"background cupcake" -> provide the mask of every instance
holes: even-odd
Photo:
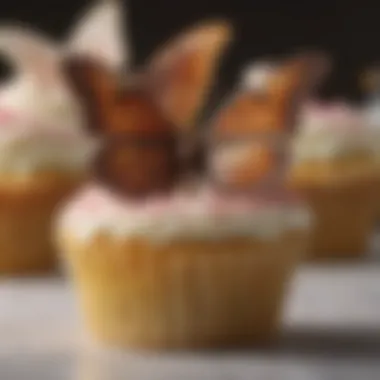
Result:
[[[374,154],[378,164],[380,173],[380,71],[379,67],[372,67],[364,72],[361,78],[362,89],[364,90],[366,99],[362,107],[363,116],[366,120],[366,125],[369,129],[368,136],[372,144]],[[380,220],[380,178],[376,185],[378,197],[376,208],[376,219]]]
[[[306,107],[300,119],[298,129],[294,141],[291,180],[293,184],[305,196],[313,210],[316,218],[315,232],[312,242],[312,253],[314,257],[345,257],[362,255],[366,252],[374,221],[375,194],[376,190],[374,185],[378,179],[377,163],[372,148],[365,119],[359,110],[346,104],[311,104]]]
[[[0,86],[0,274],[25,273],[50,269],[55,260],[51,243],[51,231],[50,226],[52,214],[58,202],[79,185],[87,176],[89,157],[93,148],[93,143],[83,131],[83,121],[78,101],[67,85],[61,71],[61,59],[65,54],[78,52],[91,51],[110,64],[119,63],[115,57],[114,40],[119,38],[117,27],[118,16],[116,3],[104,3],[97,6],[80,22],[67,45],[62,47],[35,31],[15,26],[3,26],[0,30],[0,50],[15,68],[15,74]],[[110,59],[107,61],[107,39],[100,48],[102,54],[98,54],[94,49],[93,37],[102,30],[110,39]]]

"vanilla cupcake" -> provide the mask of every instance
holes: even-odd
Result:
[[[363,74],[362,81],[363,90],[365,90],[367,99],[362,108],[363,116],[366,120],[366,125],[368,128],[368,135],[372,145],[373,151],[379,167],[378,171],[380,174],[380,78],[378,66],[373,68],[369,69]],[[378,220],[380,217],[380,177],[378,183],[376,183],[377,193],[376,217]]]
[[[312,244],[312,251],[313,257],[346,257],[362,255],[366,252],[374,221],[374,209],[376,201],[374,185],[378,179],[378,174],[376,160],[371,147],[371,140],[366,127],[366,121],[359,110],[345,104],[334,104],[324,105],[312,104],[306,107],[300,119],[298,131],[293,143],[291,182],[307,199],[315,215],[315,229]]]
[[[89,159],[94,148],[94,142],[84,130],[82,113],[78,100],[65,81],[61,71],[61,60],[64,55],[94,48],[91,35],[100,28],[105,32],[107,28],[115,28],[105,21],[111,19],[116,10],[109,6],[98,5],[76,26],[79,30],[71,36],[67,46],[60,46],[43,35],[32,30],[13,26],[0,27],[0,50],[15,68],[15,74],[0,86],[0,274],[15,274],[37,272],[49,270],[53,267],[55,260],[51,238],[51,218],[56,205],[81,184],[87,177]],[[99,58],[105,62],[107,55],[107,46]],[[114,64],[114,50],[107,62]],[[119,38],[115,32],[113,38]]]
[[[303,258],[310,228],[310,213],[301,203],[257,200],[233,196],[227,196],[206,188],[179,190],[166,196],[149,198],[141,202],[126,202],[100,186],[90,185],[77,194],[61,212],[58,230],[59,242],[79,299],[86,324],[95,338],[108,344],[124,347],[161,348],[191,348],[268,343],[278,336],[282,314],[282,307],[293,271]]]
[[[94,337],[101,342],[122,347],[158,348],[196,348],[267,343],[278,337],[282,306],[293,271],[302,258],[310,227],[310,213],[299,201],[259,198],[226,192],[200,170],[197,163],[204,169],[208,162],[206,158],[213,150],[209,145],[204,152],[193,124],[213,81],[216,66],[231,37],[231,27],[221,19],[198,24],[167,43],[137,75],[128,73],[134,80],[125,82],[91,60],[78,57],[66,63],[66,73],[84,104],[88,122],[103,144],[94,163],[96,179],[64,206],[58,217],[56,236],[61,255],[75,288],[87,327]]]

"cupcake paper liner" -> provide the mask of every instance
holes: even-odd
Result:
[[[31,274],[50,271],[54,268],[57,261],[52,242],[51,225],[56,205],[81,183],[81,178],[74,176],[68,176],[48,175],[31,180],[18,182],[1,179],[0,184],[0,275],[12,275]]]
[[[175,349],[252,345],[272,342],[278,336],[283,300],[285,296],[288,282],[298,262],[302,260],[308,235],[306,232],[293,232],[269,241],[242,239],[194,242],[179,241],[161,245],[153,244],[141,238],[118,240],[106,235],[95,237],[86,242],[80,241],[70,234],[59,240],[65,260],[72,275],[82,308],[85,322],[94,337],[103,343],[123,347],[166,349]]]

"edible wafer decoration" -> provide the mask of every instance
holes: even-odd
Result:
[[[212,86],[219,63],[219,58],[229,44],[232,38],[232,28],[226,21],[216,20],[201,23],[188,30],[168,42],[163,48],[158,50],[152,57],[147,68],[148,85],[153,95],[163,110],[176,126],[183,130],[191,129],[205,100]]]
[[[287,142],[296,123],[296,118],[300,106],[304,100],[316,86],[328,69],[328,59],[322,55],[314,53],[306,53],[272,66],[266,71],[265,85],[258,89],[257,84],[252,88],[246,85],[249,78],[243,78],[244,86],[238,90],[237,94],[223,106],[216,115],[212,124],[212,142],[214,146],[214,151],[211,155],[211,164],[214,175],[218,181],[228,187],[243,189],[275,186],[282,180],[287,167]]]
[[[65,65],[66,74],[70,78],[72,87],[81,98],[86,111],[87,119],[87,125],[90,131],[96,134],[104,136],[118,135],[122,133],[146,133],[175,132],[171,124],[158,107],[150,95],[141,87],[139,83],[123,87],[122,84],[123,78],[95,61],[84,57],[78,57],[67,61]]]
[[[99,179],[124,195],[136,197],[169,190],[186,174],[192,152],[186,149],[184,142],[189,139],[192,123],[201,107],[212,80],[219,57],[226,46],[230,35],[230,27],[223,21],[212,21],[195,27],[184,33],[179,38],[168,43],[164,49],[155,54],[151,61],[140,72],[130,73],[124,78],[87,56],[74,56],[65,62],[65,71],[73,89],[81,98],[87,117],[87,128],[102,139],[102,147],[94,165],[95,172]]]

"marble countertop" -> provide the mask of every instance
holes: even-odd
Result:
[[[0,380],[117,380],[122,379],[135,380],[214,380],[358,380],[380,380],[380,260],[369,260],[368,262],[324,265],[309,264],[300,269],[293,283],[284,318],[284,338],[276,349],[259,351],[165,354],[134,352],[115,352],[107,351],[90,344],[84,334],[78,317],[74,296],[65,280],[60,278],[8,280],[0,281]]]

